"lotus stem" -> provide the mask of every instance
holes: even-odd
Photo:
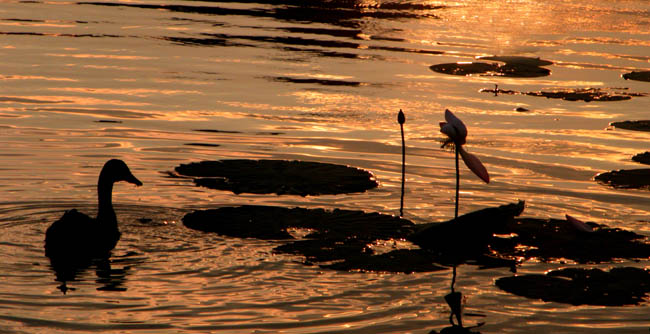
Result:
[[[455,292],[455,284],[457,273],[457,268],[455,264],[454,263],[452,275],[451,287],[451,291],[452,293]]]
[[[454,316],[455,316],[458,324],[456,325],[462,327],[462,293],[454,291],[454,285],[456,278],[456,264],[453,267],[453,272],[451,288],[451,292],[445,296],[445,300],[448,304],[451,310],[449,318],[450,323],[454,326],[456,326],[453,320]]]
[[[459,208],[459,190],[460,184],[459,163],[459,150],[458,145],[454,145],[455,149],[455,156],[456,178],[456,183],[455,204],[455,214],[454,219],[458,218]]]

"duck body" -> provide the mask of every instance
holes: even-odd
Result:
[[[46,231],[45,244],[46,257],[55,258],[69,258],[76,257],[99,258],[106,257],[116,245],[121,235],[116,224],[111,226],[76,210],[76,208],[65,212],[61,218],[53,223]]]
[[[119,240],[121,233],[119,232],[117,220],[112,204],[112,191],[114,182],[125,181],[140,186],[141,182],[133,176],[126,164],[122,160],[110,159],[103,167],[98,180],[98,213],[95,219],[74,209],[65,212],[63,216],[52,224],[45,232],[45,254],[53,263],[71,263],[94,258],[107,258]]]

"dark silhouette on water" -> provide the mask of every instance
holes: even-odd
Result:
[[[51,264],[57,275],[57,280],[63,282],[61,289],[65,294],[66,289],[65,282],[74,279],[77,272],[91,265],[97,259],[107,260],[111,250],[116,246],[121,234],[118,229],[117,220],[112,203],[112,191],[114,182],[125,181],[139,186],[143,185],[130,171],[128,167],[122,160],[113,159],[106,162],[100,173],[97,186],[98,196],[98,213],[95,219],[74,209],[65,212],[63,216],[47,229],[45,239],[45,255],[50,258]]]
[[[456,265],[454,265],[453,268],[451,284],[451,292],[444,297],[445,300],[450,308],[450,312],[449,321],[451,326],[443,328],[440,332],[440,334],[479,334],[481,333],[472,331],[472,329],[480,327],[485,323],[481,322],[474,326],[470,327],[464,327],[462,322],[463,304],[462,292],[455,290],[455,284],[457,276]],[[428,333],[431,334],[438,334],[438,331],[433,330]],[[480,314],[471,314],[475,316],[484,316]],[[456,321],[453,321],[455,317]]]
[[[479,92],[494,94],[494,96],[505,95],[522,95],[560,99],[568,101],[599,102],[605,102],[631,100],[634,97],[640,97],[647,96],[647,93],[640,93],[620,91],[618,88],[575,88],[559,89],[548,91],[518,91],[498,88],[496,84],[494,89],[480,89]],[[609,125],[616,126],[614,124]]]
[[[524,78],[543,77],[551,74],[550,70],[541,66],[552,64],[551,62],[541,60],[537,58],[517,57],[486,57],[480,59],[496,60],[502,63],[487,63],[475,61],[473,62],[451,63],[436,64],[429,67],[432,71],[444,74],[466,76],[490,76],[503,77]]]
[[[529,274],[499,278],[495,283],[498,288],[510,293],[532,299],[539,299],[549,302],[565,303],[575,305],[590,305],[613,306],[636,305],[647,302],[650,291],[650,270],[632,267],[616,267],[606,271],[595,268],[577,268],[573,267],[554,270],[541,274]]]
[[[613,127],[623,129],[637,131],[643,131],[650,132],[650,120],[629,120],[627,121],[611,122],[609,125]]]
[[[245,193],[310,196],[362,192],[375,188],[378,184],[371,172],[358,168],[342,165],[309,161],[264,159],[260,160],[244,159],[232,159],[228,160],[206,161],[178,165],[170,176],[192,177],[196,185],[212,189],[232,191],[236,194]]]
[[[632,72],[624,74],[621,76],[626,80],[633,80],[650,82],[650,71],[632,71]]]
[[[650,165],[650,152],[646,151],[647,152],[637,154],[634,156],[632,158],[633,161],[648,165]]]
[[[650,169],[646,168],[644,169],[630,169],[616,170],[600,173],[593,178],[601,184],[621,189],[641,189],[650,190]],[[650,152],[647,152],[635,155],[631,160],[644,164],[650,164]],[[648,121],[640,121],[643,122],[650,124]]]
[[[443,238],[448,239],[452,236],[456,241],[446,246],[438,247],[445,242],[437,244],[438,251],[444,251],[446,247],[451,259],[455,259],[452,270],[452,276],[450,288],[451,292],[444,297],[451,310],[449,319],[451,326],[443,329],[440,333],[476,333],[462,326],[462,293],[455,290],[455,286],[457,274],[457,265],[470,254],[472,255],[484,253],[487,245],[486,238],[489,232],[478,233],[479,229],[464,229],[463,219],[459,219],[459,200],[460,178],[459,161],[461,157],[469,169],[485,182],[489,184],[489,174],[478,158],[464,150],[462,145],[466,144],[467,129],[464,123],[449,110],[445,110],[445,122],[440,122],[440,131],[449,137],[444,141],[442,148],[453,143],[455,155],[456,189],[454,218],[447,228],[438,229],[437,232],[444,230],[453,231]],[[497,219],[501,221],[506,221],[511,217],[518,216],[523,210],[523,203],[521,202],[516,205],[501,207],[495,210],[506,219]],[[411,238],[413,242],[424,248],[431,245],[429,238],[432,232],[425,229],[414,234]],[[470,231],[473,239],[464,237],[470,234],[466,231]],[[484,209],[483,213],[491,210]],[[432,334],[437,332],[431,330]],[[433,233],[437,234],[434,228]]]

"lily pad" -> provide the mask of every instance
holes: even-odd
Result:
[[[537,57],[509,56],[489,56],[485,57],[479,57],[476,59],[485,60],[490,60],[503,62],[509,64],[516,64],[532,66],[548,66],[553,64],[553,62],[546,60],[541,59]]]
[[[634,72],[623,74],[622,77],[626,80],[630,80],[643,81],[650,82],[650,71],[632,71]]]
[[[501,289],[513,294],[533,299],[577,305],[594,305],[611,306],[634,305],[641,303],[646,299],[650,290],[650,274],[648,270],[630,267],[612,268],[609,272],[596,269],[569,268],[551,271],[545,275],[539,274],[534,274],[501,278],[496,281],[496,285]]]
[[[184,225],[193,229],[235,237],[285,241],[274,249],[275,253],[291,254],[304,257],[304,264],[317,264],[324,268],[353,271],[414,272],[441,270],[445,266],[466,263],[486,267],[505,267],[514,270],[518,261],[533,258],[543,261],[568,259],[581,263],[597,263],[621,259],[633,259],[650,258],[650,246],[645,237],[632,232],[593,223],[587,223],[594,231],[589,233],[578,229],[566,221],[553,219],[515,218],[524,210],[524,202],[476,211],[447,222],[416,225],[407,220],[389,215],[348,210],[335,210],[257,206],[226,207],[189,213],[182,220]],[[374,246],[377,242],[395,246],[387,252],[377,252]],[[301,238],[294,237],[293,229],[305,229],[309,232]]]
[[[562,89],[550,91],[546,91],[524,92],[500,89],[498,87],[493,89],[481,89],[480,92],[495,94],[493,95],[497,96],[500,94],[515,95],[525,95],[559,99],[570,101],[580,101],[589,102],[593,101],[602,102],[628,100],[634,97],[646,96],[648,94],[642,93],[635,93],[616,91],[613,89],[589,88],[567,89]]]
[[[317,84],[327,86],[344,86],[357,87],[363,85],[363,83],[355,81],[333,80],[329,79],[307,78],[295,78],[283,76],[278,77],[274,77],[268,78],[278,82],[283,82],[301,84]]]
[[[633,232],[594,223],[586,223],[592,228],[594,232],[586,232],[575,227],[566,220],[551,219],[517,218],[509,223],[500,233],[501,237],[497,236],[490,243],[491,250],[503,257],[511,257],[523,259],[535,258],[541,261],[551,261],[563,259],[567,259],[582,263],[598,263],[607,262],[617,259],[645,259],[650,258],[650,246],[647,242],[647,238]]]
[[[411,273],[442,270],[447,268],[438,264],[455,262],[428,250],[418,249],[412,244],[413,249],[398,248],[381,254],[376,253],[371,245],[380,240],[403,240],[414,232],[417,226],[405,219],[377,213],[367,213],[360,211],[273,207],[269,206],[240,206],[196,211],[185,216],[182,220],[184,225],[193,229],[236,237],[275,240],[283,240],[287,242],[274,248],[273,252],[304,256],[304,264],[318,263],[321,267],[337,270]],[[484,267],[513,267],[516,262],[484,256],[480,253],[471,261]],[[311,231],[300,240],[296,240],[289,231],[296,228],[307,229]]]
[[[595,180],[603,184],[611,186],[615,188],[630,189],[650,189],[650,169],[633,169],[631,170],[622,170],[606,172],[596,175]]]
[[[432,253],[419,249],[399,249],[381,254],[375,254],[373,250],[368,247],[368,241],[356,239],[309,239],[296,241],[275,247],[274,252],[301,256],[305,257],[305,264],[320,263],[320,267],[330,269],[344,271],[409,273],[418,272],[428,272],[450,269],[436,264],[436,259]]]
[[[378,239],[403,238],[413,231],[414,224],[408,220],[388,215],[358,211],[336,209],[332,211],[321,209],[291,208],[268,206],[258,206],[247,205],[236,207],[225,207],[216,209],[200,210],[185,215],[182,220],[185,226],[198,230],[236,237],[249,237],[261,239],[294,239],[287,230],[291,228],[301,228],[314,230],[304,238],[338,240],[356,239],[371,242]]]
[[[492,75],[498,75],[498,64],[494,64],[479,62],[465,62],[461,63],[447,63],[434,65],[430,66],[430,69],[435,72],[453,75],[458,75],[467,76],[476,74],[489,75],[489,73],[493,73]]]
[[[301,196],[363,192],[378,186],[374,176],[368,171],[348,166],[316,162],[277,160],[255,160],[236,159],[232,160],[206,161],[181,165],[175,168],[176,173],[183,176],[195,177],[194,181],[197,185],[213,189],[232,191],[237,194],[242,193],[267,194],[272,193],[280,195],[288,194]]]
[[[286,240],[287,243],[277,246],[273,252],[303,256],[306,264],[320,263],[322,267],[337,270],[387,272],[403,272],[408,273],[448,269],[437,265],[432,253],[420,250],[400,249],[377,255],[369,245],[378,240],[402,239],[412,232],[415,226],[412,222],[397,217],[375,213],[365,213],[361,211],[288,208],[265,206],[242,206],[196,211],[186,215],[182,220],[185,226],[194,229],[233,237]],[[295,240],[288,230],[293,228],[309,229],[310,233],[301,240]]]
[[[351,257],[361,256],[363,253],[368,252],[372,255],[372,251],[368,247],[368,242],[352,238],[350,239],[315,239],[297,240],[275,247],[273,252],[281,254],[290,254],[305,257],[304,263],[308,264],[338,261],[341,261]]]
[[[637,120],[635,121],[630,121],[614,122],[610,123],[610,126],[614,126],[614,127],[628,130],[641,131],[650,131],[650,120]]]
[[[425,272],[448,270],[448,267],[444,267],[434,264],[435,260],[431,253],[427,251],[419,249],[412,250],[408,249],[401,249],[378,255],[364,253],[354,256],[348,257],[343,261],[320,266],[322,267],[337,270],[349,271],[374,272],[400,272],[404,273]]]
[[[189,146],[193,146],[210,147],[217,147],[222,146],[218,144],[204,143],[186,143],[185,145]]]
[[[650,164],[650,152],[644,152],[646,153],[641,153],[636,155],[632,157],[632,160],[643,164]]]
[[[277,213],[283,214],[283,208],[263,207],[245,206],[243,207],[227,207],[216,209],[195,211],[185,215],[182,219],[184,225],[189,228],[206,232],[213,232],[222,235],[243,238],[272,239],[292,239],[293,237],[286,231],[287,225],[285,222],[274,219]]]
[[[437,255],[437,263],[485,261],[485,256],[492,256],[504,264],[506,259],[516,259],[521,260],[534,258],[544,262],[567,259],[582,263],[597,263],[606,262],[616,259],[650,259],[650,247],[646,237],[632,232],[593,223],[588,223],[594,232],[586,232],[575,227],[566,220],[526,218],[515,218],[523,211],[524,202],[489,208],[469,213],[449,222],[429,224],[422,226],[418,226],[418,230],[406,238]]]
[[[435,72],[454,75],[471,76],[469,75],[490,76],[513,77],[540,77],[550,75],[550,70],[541,67],[517,63],[507,63],[503,64],[495,63],[471,62],[463,62],[459,63],[451,63],[439,64],[430,66],[430,69]]]
[[[583,101],[587,102],[596,101],[615,101],[628,100],[635,96],[640,96],[636,94],[624,92],[610,92],[597,88],[588,88],[584,89],[569,89],[550,91],[527,92],[526,95],[560,99],[571,101]]]
[[[452,261],[462,262],[468,258],[475,259],[485,254],[489,254],[489,245],[493,239],[494,233],[504,230],[509,223],[524,210],[525,203],[521,201],[516,204],[503,205],[495,208],[488,208],[469,213],[447,222],[424,225],[417,231],[406,238],[421,247],[448,258]]]
[[[459,326],[454,324],[454,325],[447,327],[443,328],[440,332],[440,334],[480,334],[480,332],[473,331],[473,327],[467,328],[469,327],[465,327]],[[438,332],[434,330],[433,330],[428,333],[431,334],[438,334]]]

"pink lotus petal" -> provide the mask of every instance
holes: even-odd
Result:
[[[593,228],[587,224],[567,214],[566,216],[566,220],[574,227],[578,230],[584,232],[594,232]]]
[[[455,142],[458,135],[456,128],[454,128],[452,124],[448,123],[441,123],[441,126],[440,131],[445,134],[451,139]]]
[[[445,119],[447,123],[452,126],[455,130],[455,137],[451,137],[454,141],[460,145],[465,144],[467,135],[467,129],[464,123],[451,112],[447,109],[445,112]]]
[[[476,175],[485,182],[489,184],[489,175],[486,168],[476,156],[464,150],[462,146],[458,146],[457,148],[463,160],[468,168]]]

